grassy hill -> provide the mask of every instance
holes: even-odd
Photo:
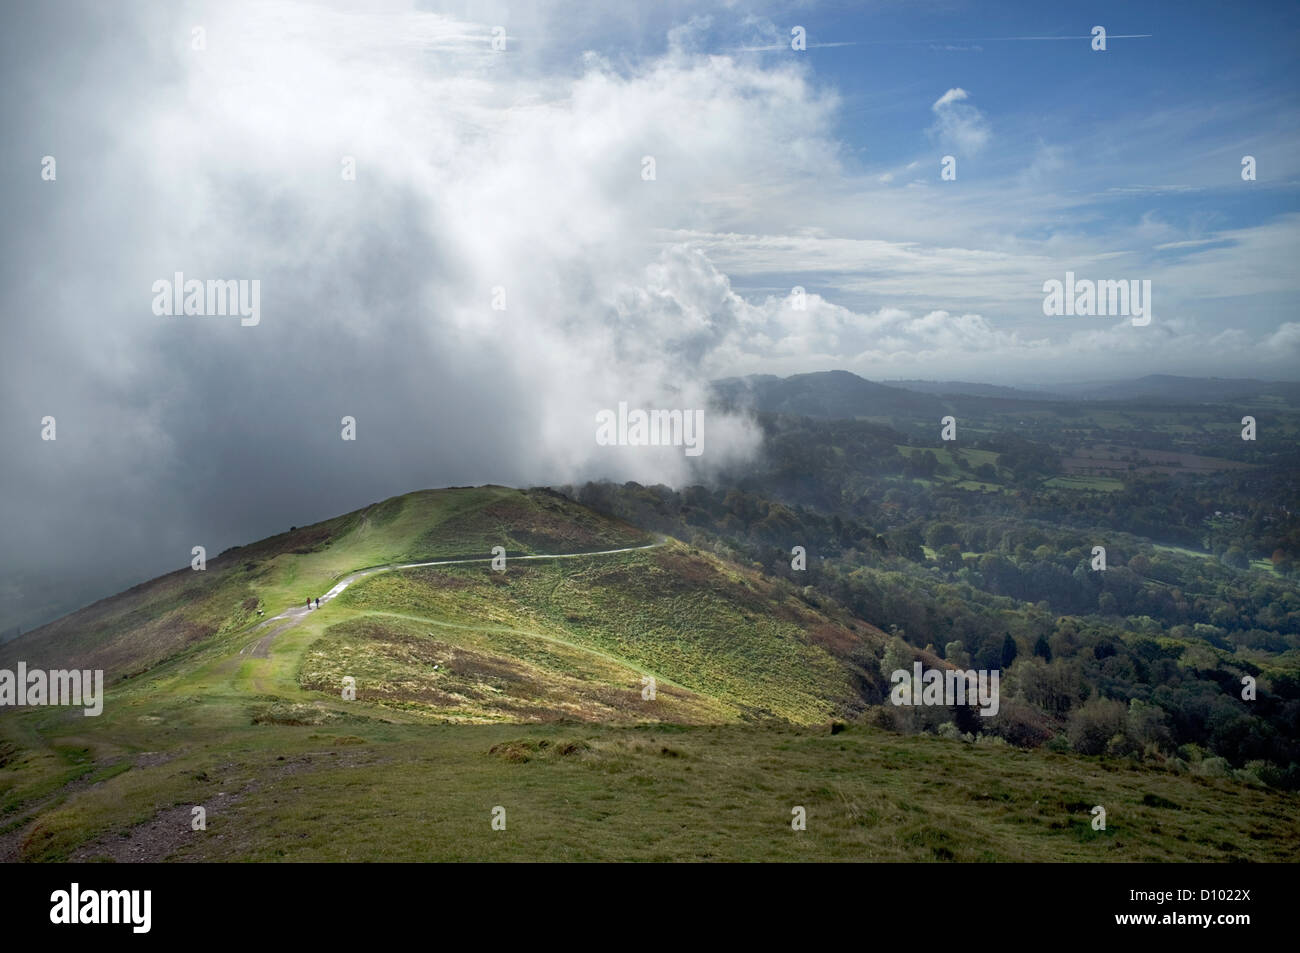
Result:
[[[879,661],[888,637],[834,603],[753,569],[595,513],[550,491],[483,488],[416,492],[221,554],[202,572],[183,569],[91,606],[1,647],[0,666],[101,667],[112,686],[101,718],[84,718],[79,709],[41,708],[0,712],[0,860],[853,859],[924,860],[1284,859],[1300,845],[1300,797],[1231,780],[983,743],[897,735],[860,716],[883,697]],[[347,584],[318,610],[293,614],[306,598]],[[469,561],[358,574],[358,570],[457,558]],[[1109,813],[1108,831],[1092,831],[1090,809],[1100,803]],[[510,553],[504,572],[486,563],[493,545]],[[808,831],[789,828],[794,806],[807,809]],[[508,830],[491,830],[490,810],[506,807]],[[207,830],[190,829],[195,805],[207,811]],[[356,679],[356,700],[342,698],[343,677]]]
[[[502,546],[511,554],[588,551],[646,544],[652,537],[630,526],[598,516],[546,490],[523,492],[499,486],[468,489],[420,491],[387,500],[342,516],[228,550],[209,560],[205,571],[181,569],[94,604],[0,646],[0,667],[22,659],[32,666],[103,668],[110,682],[136,674],[183,649],[219,634],[237,631],[256,621],[258,608],[269,616],[325,592],[346,573],[361,568],[428,559],[488,556],[493,546]]]

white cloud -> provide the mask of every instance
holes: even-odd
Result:
[[[956,102],[963,101],[969,98],[969,94],[964,89],[958,88],[951,88],[944,94],[932,105],[932,109],[937,113],[944,107]]]
[[[991,136],[989,124],[980,110],[966,102],[970,97],[966,90],[958,87],[950,89],[931,105],[936,118],[928,132],[943,148],[955,150],[957,156],[968,157],[978,155],[989,143]]]

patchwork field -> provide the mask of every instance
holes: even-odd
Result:
[[[1067,473],[1105,476],[1113,473],[1117,476],[1128,472],[1147,473],[1169,473],[1180,472],[1209,473],[1227,470],[1249,469],[1249,465],[1242,462],[1186,453],[1110,445],[1101,445],[1081,449],[1062,459],[1062,467]]]

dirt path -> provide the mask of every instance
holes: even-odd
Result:
[[[357,580],[376,574],[398,570],[434,566],[480,563],[489,563],[495,558],[490,556],[397,564],[370,568],[356,571],[344,577],[319,599],[321,609]],[[305,606],[295,606],[259,624],[255,631],[260,631],[275,622],[283,623],[240,649],[239,654],[259,658],[268,658],[270,646],[277,635],[300,622],[309,612],[318,611]],[[570,559],[626,553],[659,547],[665,544],[666,539],[651,544],[600,551],[562,554],[539,554],[507,557],[508,561],[520,560]]]

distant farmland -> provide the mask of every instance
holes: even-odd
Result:
[[[1215,471],[1249,469],[1251,465],[1235,461],[1180,452],[1145,449],[1108,444],[1081,449],[1062,459],[1062,469],[1069,474],[1107,476],[1129,472],[1162,473],[1167,474],[1181,472],[1210,473]]]

